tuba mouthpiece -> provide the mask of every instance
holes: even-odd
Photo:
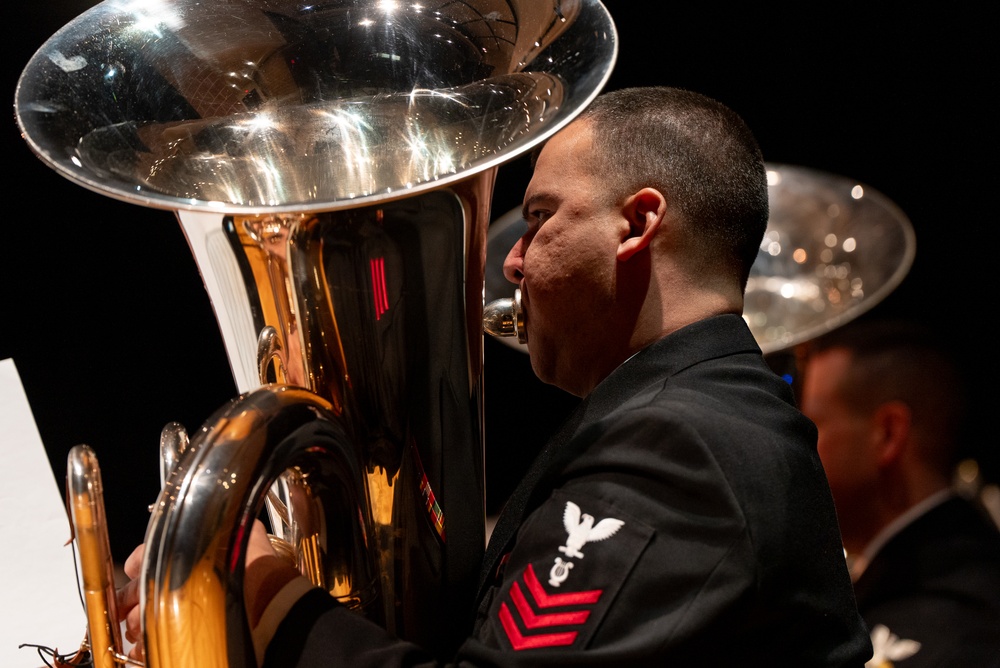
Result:
[[[517,336],[519,343],[527,344],[527,337],[524,316],[521,306],[521,294],[519,289],[515,289],[513,298],[502,298],[491,301],[484,306],[483,319],[484,330],[489,334],[495,337],[508,337]]]

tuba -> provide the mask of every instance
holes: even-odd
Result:
[[[29,61],[16,88],[15,111],[23,136],[38,157],[64,177],[90,190],[138,205],[175,211],[208,292],[240,395],[190,435],[175,425],[163,430],[163,486],[147,527],[140,585],[143,633],[149,666],[223,666],[255,663],[242,597],[242,576],[249,528],[266,505],[274,541],[312,582],[392,633],[440,652],[452,651],[467,634],[485,536],[481,378],[485,257],[492,190],[498,166],[526,153],[571,121],[607,83],[617,52],[617,36],[608,12],[598,0],[334,1],[314,4],[275,0],[105,0],[54,34]],[[83,444],[71,451],[66,495],[80,558],[88,621],[87,647],[97,667],[126,662],[118,629],[99,468],[94,452]]]

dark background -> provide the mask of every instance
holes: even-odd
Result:
[[[795,10],[701,2],[694,6],[613,0],[607,4],[618,26],[622,48],[608,89],[652,83],[686,87],[722,100],[743,116],[757,135],[767,161],[810,167],[850,177],[888,196],[910,217],[917,237],[916,261],[903,284],[867,315],[913,318],[941,331],[959,350],[972,387],[974,419],[968,442],[989,480],[996,480],[1000,463],[992,418],[997,396],[995,338],[998,171],[995,127],[998,65],[995,26],[985,2],[918,6],[914,3],[825,3],[820,9],[801,2]],[[58,481],[64,478],[66,452],[78,442],[94,446],[102,464],[114,553],[121,559],[143,539],[147,505],[158,494],[158,434],[164,424],[175,419],[193,430],[236,393],[207,298],[177,222],[171,213],[118,202],[71,184],[37,160],[20,137],[11,112],[5,136],[5,220],[0,281],[0,358],[14,358]],[[488,338],[485,349],[488,509],[494,512],[545,438],[576,400],[534,379],[526,356]],[[45,39],[93,3],[49,0],[15,5],[5,10],[6,91],[11,105],[19,71]],[[523,158],[500,169],[493,211],[496,218],[517,205],[530,173]]]

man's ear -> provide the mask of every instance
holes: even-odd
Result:
[[[617,260],[622,261],[627,261],[636,253],[649,247],[666,214],[666,201],[663,195],[656,189],[647,187],[640,190],[627,198],[622,206],[622,214],[629,223],[629,230],[622,240],[617,251]]]
[[[910,407],[902,401],[889,401],[879,406],[872,415],[874,433],[878,448],[878,462],[881,466],[895,462],[901,458],[904,453],[909,442],[912,422],[912,417]]]

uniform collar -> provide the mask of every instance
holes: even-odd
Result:
[[[848,556],[848,564],[852,581],[856,582],[881,549],[893,538],[918,519],[956,495],[950,488],[945,488],[934,493],[912,506],[881,530],[865,547],[861,554],[853,557]]]

